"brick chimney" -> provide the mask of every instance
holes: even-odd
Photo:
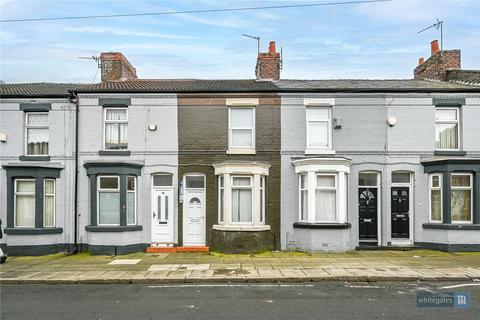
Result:
[[[269,45],[269,49],[267,53],[258,53],[256,68],[256,72],[255,72],[257,80],[280,80],[280,53],[276,52],[276,47],[274,41],[270,41]]]
[[[101,53],[100,57],[101,65],[101,82],[112,81],[122,81],[134,79],[137,79],[136,70],[130,63],[122,53],[118,52],[108,52],[104,53]]]
[[[414,79],[420,80],[424,80],[447,81],[447,71],[450,69],[461,69],[461,51],[457,49],[455,50],[440,50],[439,47],[438,40],[431,41],[431,55],[426,61],[422,58],[419,59],[419,64],[414,70]]]

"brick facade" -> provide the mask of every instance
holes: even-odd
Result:
[[[126,80],[137,79],[136,70],[130,63],[122,53],[116,52],[110,52],[106,53],[102,53],[100,57],[101,65],[101,82],[110,81],[122,81]]]
[[[428,59],[414,69],[414,79],[419,80],[426,80],[447,81],[447,70],[452,69],[459,69],[461,66],[461,50],[443,50],[435,53]]]
[[[269,52],[265,53],[258,53],[257,63],[256,68],[256,78],[259,80],[280,80],[280,71],[281,67],[280,62],[281,56],[280,58],[280,53],[276,52],[275,42],[271,41],[269,45]]]

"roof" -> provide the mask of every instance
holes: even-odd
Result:
[[[67,97],[69,92],[86,93],[225,93],[300,92],[430,92],[480,92],[480,87],[457,83],[420,80],[350,80],[346,79],[336,80],[303,80],[287,79],[275,81],[258,81],[253,79],[237,80],[210,80],[188,79],[138,79],[123,81],[115,81],[93,84],[53,83],[34,83],[0,84],[0,97],[4,98],[15,97]]]
[[[451,69],[447,70],[447,80],[453,83],[457,83],[469,85],[480,86],[480,70],[475,70],[455,69]]]
[[[0,84],[0,97],[4,98],[13,97],[65,97],[69,96],[69,90],[73,90],[80,86],[79,84],[71,83],[50,83],[43,82],[39,83],[27,83],[5,84],[4,83]]]

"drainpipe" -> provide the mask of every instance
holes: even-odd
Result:
[[[78,234],[77,230],[78,228],[78,172],[79,174],[78,165],[78,154],[79,146],[78,148],[79,132],[79,127],[78,123],[79,115],[79,102],[77,94],[71,93],[69,100],[70,102],[75,103],[75,176],[74,181],[75,179],[74,190],[74,243],[73,254],[77,254],[79,250],[78,249],[78,240],[77,242]]]

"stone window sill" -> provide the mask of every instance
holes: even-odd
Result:
[[[229,148],[226,153],[229,154],[242,154],[255,155],[256,153],[256,152],[255,148]]]
[[[433,153],[436,155],[441,156],[464,156],[466,155],[466,151],[450,150],[437,150]]]
[[[308,155],[319,154],[334,155],[335,153],[335,151],[331,149],[327,148],[308,148],[305,150],[305,154]]]
[[[144,228],[140,225],[119,226],[94,226],[90,225],[85,227],[85,230],[91,232],[121,232],[136,231],[140,231]]]
[[[351,225],[350,223],[313,223],[301,222],[297,222],[293,224],[294,229],[295,228],[316,229],[348,229],[352,226]]]
[[[422,225],[424,230],[425,229],[435,229],[454,230],[480,230],[480,224],[453,224],[433,223],[425,223]]]
[[[97,153],[101,156],[130,156],[131,152],[132,151],[126,150],[101,150]]]
[[[63,233],[63,228],[56,227],[34,228],[28,228],[16,227],[14,228],[5,228],[4,230],[5,234],[14,235],[30,235],[49,234],[59,234]]]
[[[24,156],[19,156],[19,160],[22,161],[50,161],[50,156],[44,155],[40,156],[26,155],[22,155]]]
[[[267,231],[271,229],[269,225],[250,226],[246,225],[213,225],[212,229],[216,230],[225,231],[253,231],[251,232],[260,231]]]

